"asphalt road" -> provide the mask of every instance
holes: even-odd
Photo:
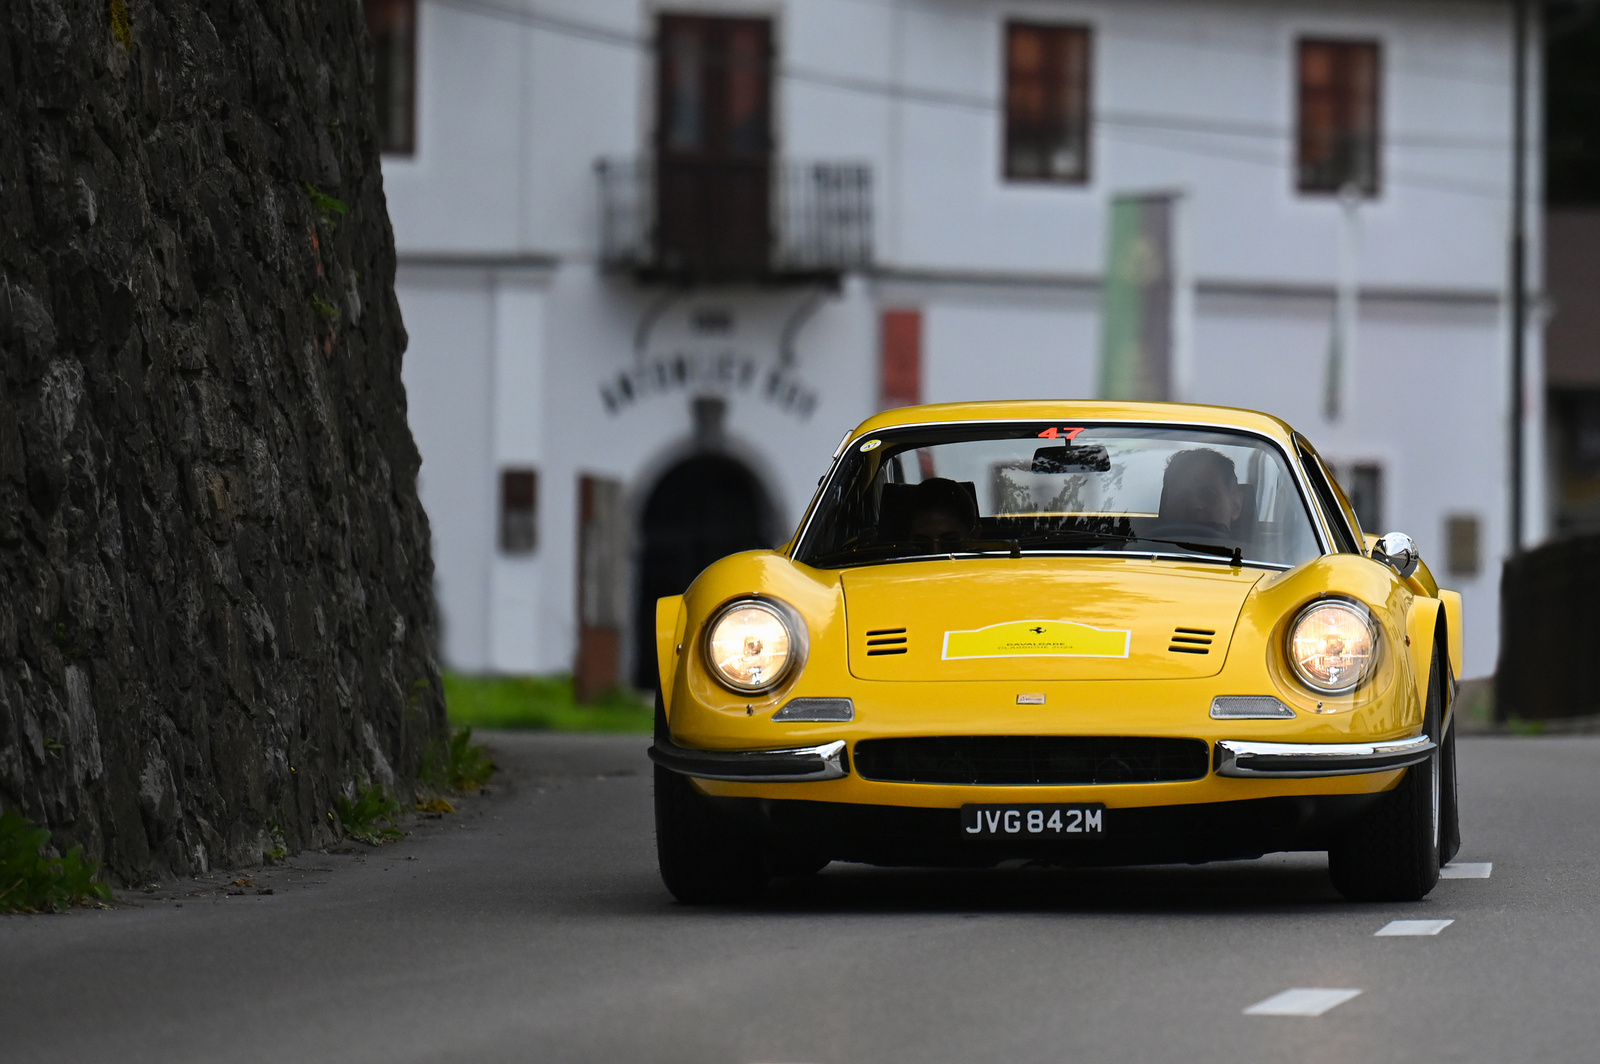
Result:
[[[0,919],[0,1062],[197,1061],[726,1062],[924,1062],[1591,1061],[1600,1059],[1600,738],[1462,740],[1463,862],[1493,862],[1490,878],[1448,879],[1420,904],[1353,905],[1332,892],[1320,853],[1210,866],[1067,872],[1026,869],[952,873],[832,866],[815,879],[788,882],[755,908],[689,909],[671,902],[655,876],[645,740],[573,736],[497,736],[491,741],[506,772],[499,791],[380,850],[298,856],[287,866],[126,893],[116,909]],[[1245,1010],[1294,987],[1361,993],[1290,998],[1290,1006],[1344,1000],[1319,1016],[1251,1015]],[[1435,935],[1377,936],[1391,920],[1453,921]]]

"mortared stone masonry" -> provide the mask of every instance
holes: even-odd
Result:
[[[0,807],[12,807],[102,859],[122,881],[260,861],[278,832],[291,849],[330,842],[335,793],[364,778],[403,792],[446,723],[434,651],[428,524],[415,489],[420,459],[408,428],[400,368],[406,339],[393,289],[395,251],[384,199],[369,87],[371,57],[358,0],[0,0]]]

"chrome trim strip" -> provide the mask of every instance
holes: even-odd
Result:
[[[786,749],[748,750],[703,750],[680,747],[666,739],[658,738],[648,752],[652,761],[673,772],[701,779],[742,782],[802,782],[839,779],[848,775],[849,769],[845,740],[836,740],[818,746]]]
[[[1079,550],[1050,548],[1029,551],[1026,556],[1030,558],[1062,557],[1118,558],[1189,562],[1210,562],[1225,567],[1233,567],[1228,556],[1165,550]],[[1008,552],[955,550],[929,554],[910,555],[840,567],[841,569],[877,565],[973,558],[998,558],[1009,557]],[[1284,573],[1295,566],[1243,558],[1240,566]]]
[[[1215,745],[1215,771],[1219,776],[1251,778],[1304,778],[1369,773],[1403,768],[1425,761],[1436,750],[1436,743],[1425,734],[1410,739],[1365,743],[1307,744],[1255,742],[1220,740]]]

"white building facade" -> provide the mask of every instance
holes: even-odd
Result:
[[[1112,197],[1135,192],[1172,193],[1178,206],[1175,399],[1267,410],[1297,426],[1336,467],[1369,521],[1413,534],[1444,583],[1464,593],[1468,675],[1495,668],[1499,566],[1509,539],[1511,4],[1482,0],[779,0],[655,3],[621,0],[367,0],[392,113],[383,174],[400,257],[398,291],[410,339],[404,370],[434,540],[445,661],[468,672],[579,672],[650,685],[653,597],[676,592],[717,552],[782,542],[793,529],[843,432],[887,404],[997,398],[1095,398],[1101,386],[1102,295]],[[1539,448],[1526,447],[1528,539],[1542,536]],[[1538,329],[1529,325],[1527,397],[1537,403]],[[1540,410],[1528,408],[1526,440],[1541,440]]]

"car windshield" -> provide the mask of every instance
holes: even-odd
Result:
[[[1308,509],[1281,450],[1262,438],[1240,432],[1176,426],[1078,423],[994,423],[894,428],[852,443],[827,481],[794,556],[803,563],[830,568],[943,555],[1102,553],[1184,555],[1275,567],[1290,567],[1322,553]]]

